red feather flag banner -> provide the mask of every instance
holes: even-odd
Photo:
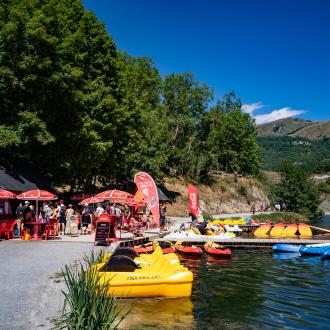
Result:
[[[188,184],[188,196],[190,208],[190,213],[195,215],[196,217],[198,213],[198,194],[197,189],[194,185],[190,184]]]
[[[157,188],[153,179],[148,173],[142,172],[140,172],[134,175],[134,181],[139,191],[141,191],[144,197],[145,201],[153,216],[155,221],[158,225],[160,224],[159,201]]]

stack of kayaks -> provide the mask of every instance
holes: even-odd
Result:
[[[230,257],[232,253],[230,249],[229,248],[225,248],[222,246],[221,246],[218,244],[211,241],[207,241],[204,245],[204,249],[208,254],[219,257]]]
[[[308,255],[315,256],[319,255],[320,256],[324,254],[326,252],[330,251],[330,243],[325,243],[323,244],[314,244],[302,246],[299,251],[302,255]]]
[[[274,238],[293,238],[297,237],[302,238],[308,238],[312,236],[312,232],[310,226],[306,224],[302,223],[297,224],[293,223],[286,226],[285,224],[281,223],[276,224],[272,227],[271,223],[267,223],[260,226],[254,233],[255,236],[261,238],[265,238],[269,237]]]
[[[201,248],[191,244],[187,242],[179,241],[178,240],[175,244],[175,247],[176,251],[182,254],[188,255],[191,256],[200,256],[204,253],[203,252]]]
[[[175,254],[171,254],[164,255],[160,247],[156,246],[153,253],[148,255],[146,254],[139,256],[133,248],[118,248],[110,257],[106,262],[99,263],[93,266],[93,270],[98,271],[102,281],[109,283],[109,287],[108,294],[120,297],[186,297],[191,295],[193,275],[189,270],[181,265],[178,258]]]

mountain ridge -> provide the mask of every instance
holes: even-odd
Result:
[[[330,120],[320,121],[315,121],[306,120],[299,118],[284,118],[268,123],[262,124],[257,126],[258,136],[263,137],[281,137],[285,136],[298,137],[304,138],[312,140],[319,140],[325,138],[330,138]]]

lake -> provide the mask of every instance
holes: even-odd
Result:
[[[330,301],[330,261],[321,262],[319,257],[297,257],[289,259],[279,259],[270,253],[250,250],[234,250],[231,259],[216,259],[205,255],[200,259],[190,259],[182,258],[182,262],[188,266],[194,273],[193,293],[190,299],[143,299],[128,301],[135,307],[123,325],[130,328],[141,329],[155,328],[162,329],[258,329],[290,328],[301,329],[329,329]],[[330,228],[330,216],[323,218],[321,226]]]

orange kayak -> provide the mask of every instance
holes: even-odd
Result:
[[[268,237],[268,233],[270,230],[272,226],[270,223],[266,223],[268,224],[264,224],[260,226],[260,227],[255,230],[254,235],[255,236],[260,238],[264,238]]]
[[[134,250],[139,254],[141,254],[146,253],[144,254],[152,253],[154,250],[154,245],[151,243],[147,243],[139,246],[134,246]]]
[[[288,237],[286,238],[295,237],[296,235],[296,233],[298,228],[297,224],[291,224],[287,226],[282,233],[282,237]]]
[[[230,257],[232,253],[232,252],[229,248],[225,248],[221,246],[218,244],[211,242],[206,242],[204,245],[204,250],[209,254],[214,256],[223,257]]]
[[[309,225],[308,225],[304,223],[299,223],[298,226],[298,230],[300,237],[311,237],[312,235],[312,231]]]
[[[270,234],[271,237],[281,237],[283,232],[285,228],[285,225],[282,223],[277,223],[279,224],[275,224],[275,226],[271,229]]]

